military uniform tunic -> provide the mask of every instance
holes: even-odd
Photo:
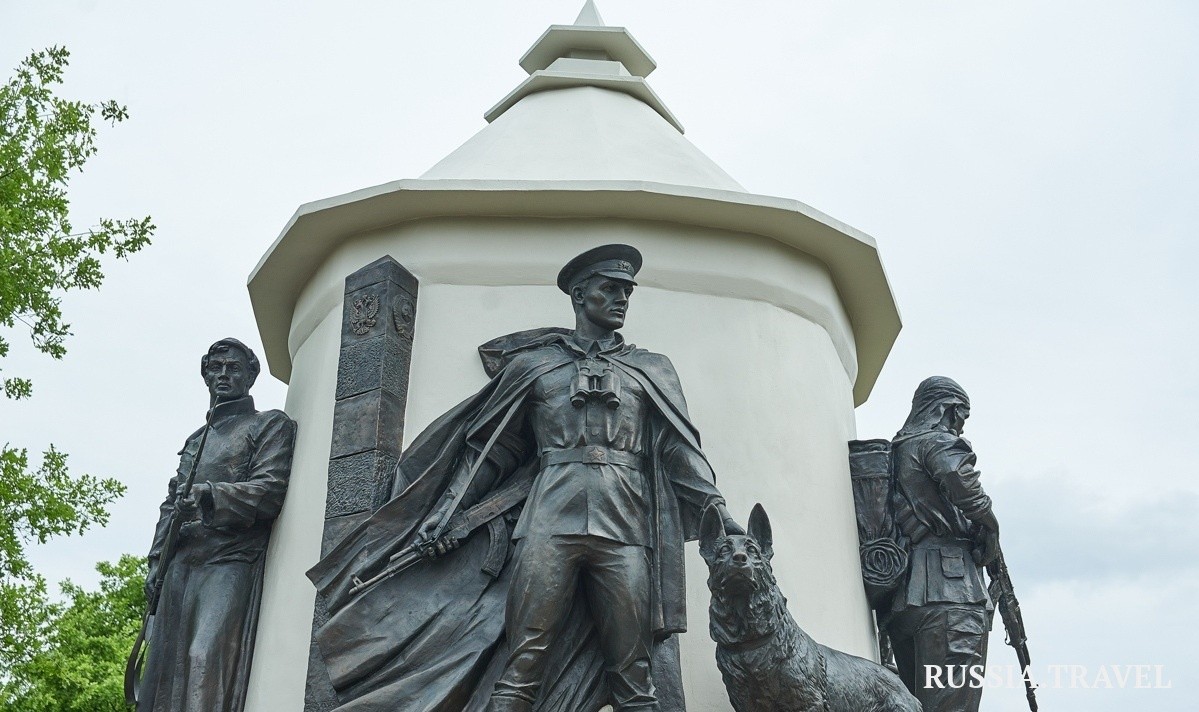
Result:
[[[969,515],[991,509],[991,501],[982,488],[975,465],[976,457],[967,439],[945,432],[931,432],[895,442],[893,454],[899,495],[903,497],[897,510],[900,527],[912,542],[910,572],[893,603],[894,610],[934,603],[989,604],[981,569],[971,558],[973,540]]]
[[[572,605],[587,605],[597,629],[613,698],[619,710],[659,710],[650,670],[652,638],[650,612],[652,584],[650,560],[652,508],[648,461],[656,411],[641,383],[617,363],[604,357],[628,349],[619,335],[604,344],[564,336],[557,346],[568,351],[574,360],[535,379],[521,416],[543,463],[513,535],[519,541],[506,613],[506,628],[511,650],[508,664],[497,686],[493,708],[521,709],[535,701],[552,644]],[[676,446],[677,434],[663,427],[657,455],[665,462],[675,496],[701,508],[720,498],[708,463],[695,449]]]
[[[911,542],[909,571],[893,599],[892,612],[886,622],[901,677],[921,702],[927,712],[977,712],[983,690],[969,688],[970,679],[962,668],[985,664],[992,609],[981,570],[972,557],[973,542],[970,517],[991,509],[991,501],[980,484],[975,455],[968,440],[945,430],[933,430],[894,441],[892,454],[897,485],[897,524]],[[936,666],[940,679],[953,685],[925,687],[925,666]]]
[[[623,544],[649,546],[648,486],[642,467],[607,463],[564,462],[542,466],[514,537],[523,539],[531,526],[548,535],[585,535],[601,537]],[[537,379],[527,402],[529,424],[535,436],[539,455],[597,447],[605,454],[609,452],[627,453],[637,459],[643,458],[647,448],[648,405],[644,391],[636,381],[624,379],[620,382],[619,405],[610,408],[604,400],[590,398],[576,406],[571,399],[576,396],[577,370],[569,367],[555,370]],[[593,344],[591,351],[593,356],[602,358],[600,348]],[[617,343],[607,350],[621,348]],[[609,369],[616,368],[600,360]]]

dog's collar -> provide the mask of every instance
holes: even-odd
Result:
[[[756,649],[763,646],[775,637],[775,633],[772,632],[760,637],[746,641],[731,643],[723,643],[721,646],[733,651],[742,652]]]

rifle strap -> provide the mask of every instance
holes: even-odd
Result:
[[[432,539],[438,538],[445,532],[450,520],[460,505],[466,493],[502,432],[506,428],[512,417],[523,402],[522,398],[517,397],[505,413],[503,417],[490,436],[484,447],[472,464],[465,480],[455,493],[450,505],[433,533]]]
[[[523,502],[531,491],[535,473],[533,468],[526,467],[518,470],[518,476],[501,488],[479,502],[454,519],[455,523],[459,522],[469,532],[499,517]]]
[[[123,683],[126,705],[134,706],[138,704],[140,680],[144,664],[147,627],[147,622],[143,620],[143,624],[139,632],[126,663]]]
[[[893,491],[901,497],[911,518],[915,523],[924,528],[923,533],[918,530],[910,532],[904,530],[899,521],[900,512],[892,507],[893,525],[898,532],[909,540],[905,548],[910,549],[913,543],[936,531],[934,527],[921,516],[902,481],[899,477],[895,446],[898,439],[892,442],[889,458],[890,475]],[[889,504],[894,505],[893,499]]]

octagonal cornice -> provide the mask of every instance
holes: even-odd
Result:
[[[852,326],[858,366],[854,390],[855,405],[865,401],[901,328],[900,316],[873,238],[798,201],[734,191],[628,180],[437,180],[405,179],[305,204],[299,208],[249,276],[248,287],[270,372],[287,383],[292,370],[288,338],[297,302],[304,287],[325,259],[346,240],[367,232],[406,222],[448,217],[545,218],[613,218],[667,222],[760,235],[786,244],[826,264]],[[552,284],[553,275],[547,275],[545,284]]]

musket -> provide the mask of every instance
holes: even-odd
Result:
[[[484,572],[497,577],[507,556],[507,532],[500,517],[526,499],[531,490],[533,478],[530,472],[466,510],[455,514],[448,519],[443,533],[424,539],[419,539],[391,556],[387,566],[380,572],[365,580],[356,575],[352,577],[353,587],[348,591],[352,597],[410,568],[422,560],[434,558],[438,543],[463,540],[478,528],[487,525],[491,539],[491,545],[483,567]]]
[[[196,453],[188,473],[180,487],[176,489],[175,505],[163,543],[163,549],[147,599],[147,608],[137,637],[127,660],[124,679],[125,704],[133,706],[138,704],[138,689],[145,656],[145,646],[158,608],[167,571],[175,552],[183,519],[178,503],[187,498],[190,494],[216,409],[224,403],[217,403],[209,410]]]
[[[1026,696],[1031,712],[1037,712],[1038,706],[1035,694],[1035,688],[1030,675],[1030,659],[1025,628],[1019,603],[1015,595],[1008,570],[1001,549],[997,556],[986,568],[990,581],[988,588],[989,595],[999,609],[1006,633],[1006,643],[1015,649],[1026,689]]]

